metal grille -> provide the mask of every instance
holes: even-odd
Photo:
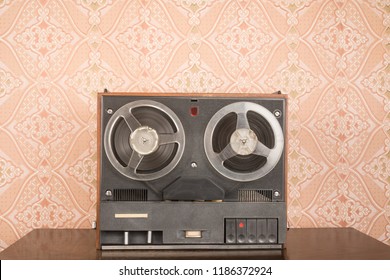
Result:
[[[271,190],[270,190],[248,189],[250,190],[239,190],[238,193],[238,200],[241,202],[271,202],[272,200],[272,190]]]
[[[113,192],[113,196],[115,201],[147,201],[147,190],[145,189],[114,189]]]

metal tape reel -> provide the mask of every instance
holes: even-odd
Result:
[[[284,149],[284,135],[281,127],[278,121],[270,111],[264,107],[258,104],[250,102],[237,102],[228,105],[216,112],[209,122],[206,128],[204,138],[204,146],[207,157],[212,166],[223,176],[232,180],[246,182],[258,179],[269,173],[276,165],[279,161]]]
[[[152,100],[138,100],[120,107],[112,116],[109,120],[105,129],[104,136],[104,149],[109,160],[115,169],[125,176],[132,179],[140,181],[148,181],[157,179],[166,175],[174,169],[180,160],[183,154],[185,145],[185,135],[183,127],[178,117],[173,111],[163,104]]]

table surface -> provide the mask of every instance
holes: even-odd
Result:
[[[324,260],[329,259],[385,259],[390,260],[390,246],[387,245],[352,228],[308,228],[304,229],[288,229],[286,241],[284,250],[143,250],[109,251],[96,250],[95,243],[96,231],[87,229],[35,229],[0,253],[0,260],[11,259],[73,259],[77,260],[92,259],[301,259],[305,260],[316,259]]]

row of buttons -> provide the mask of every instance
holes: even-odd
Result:
[[[278,229],[278,219],[258,219],[254,218],[248,219],[242,219],[227,218],[225,221],[225,243],[277,243]]]

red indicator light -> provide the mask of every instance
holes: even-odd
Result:
[[[199,112],[199,111],[197,106],[194,106],[190,108],[190,112],[191,116],[197,116]]]
[[[244,228],[244,226],[245,226],[243,222],[240,222],[239,224],[239,228]]]

